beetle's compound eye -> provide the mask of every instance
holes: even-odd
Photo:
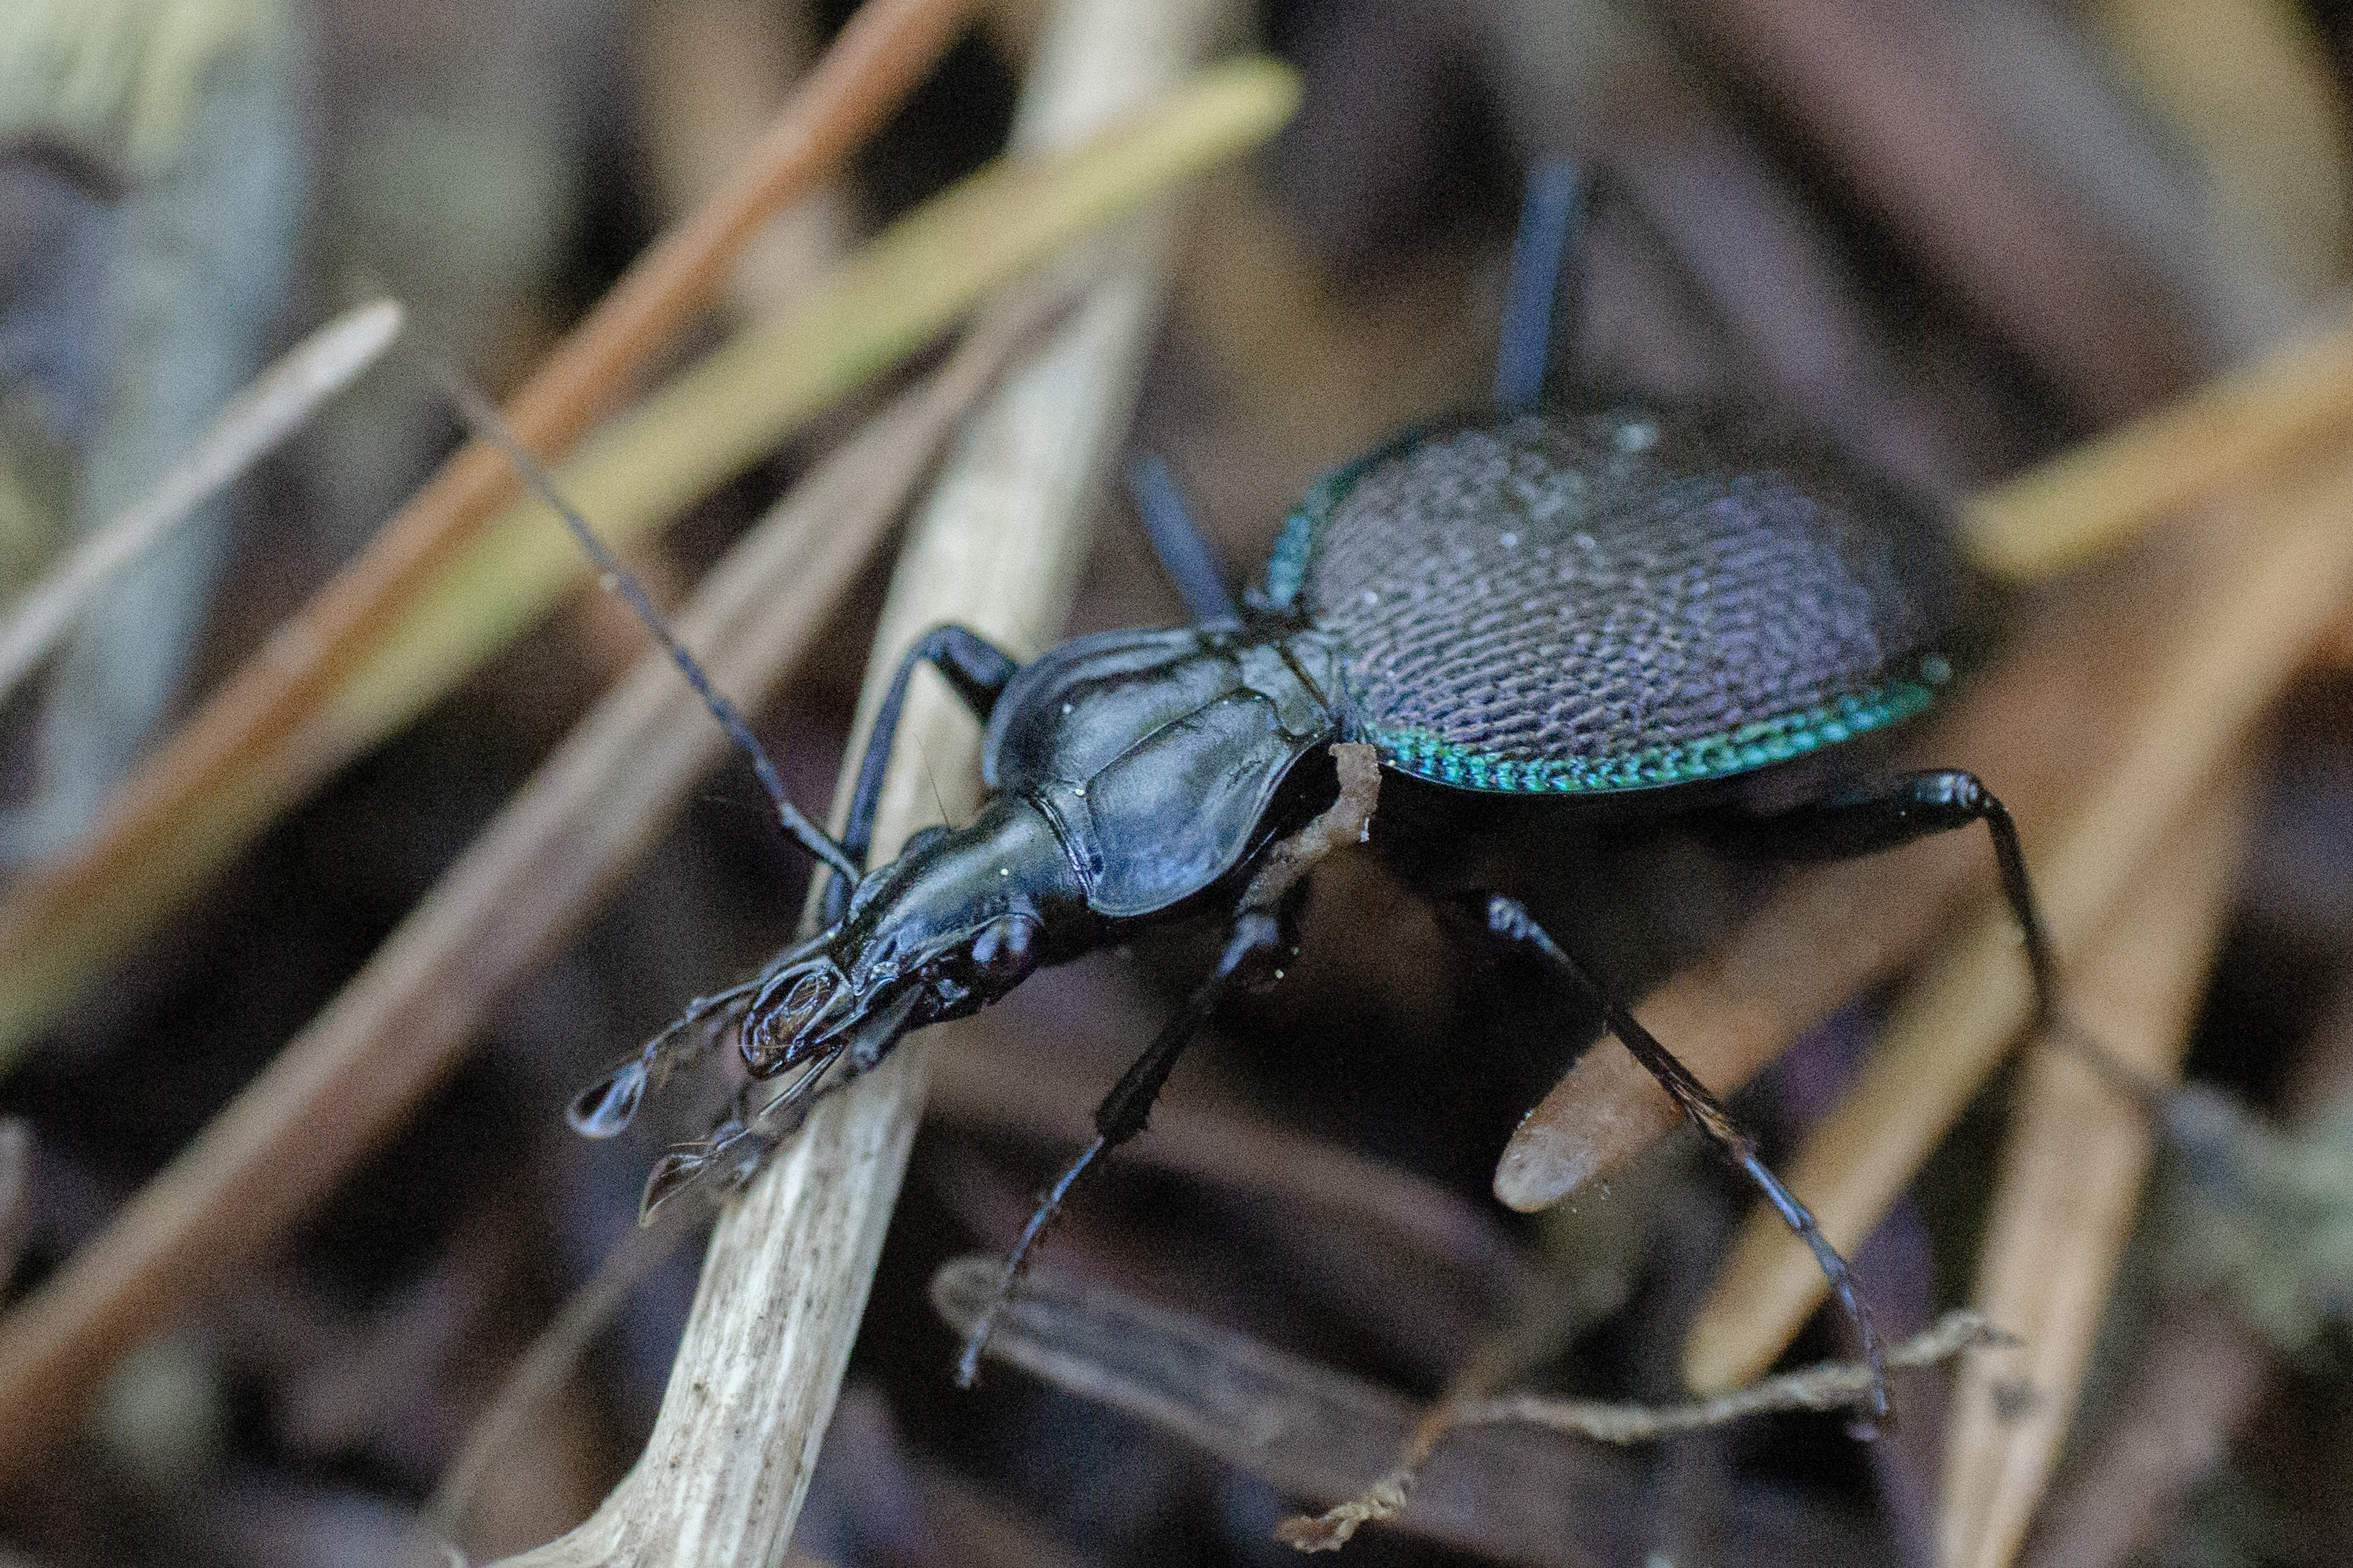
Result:
[[[976,984],[992,994],[1001,994],[1027,975],[1036,963],[1038,922],[1027,915],[1013,914],[1003,917],[980,929],[968,952]]]

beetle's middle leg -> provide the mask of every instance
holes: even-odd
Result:
[[[1883,1352],[1848,1263],[1826,1237],[1808,1208],[1763,1162],[1755,1143],[1690,1070],[1538,924],[1518,900],[1501,895],[1485,895],[1479,910],[1482,929],[1492,939],[1535,953],[1597,1000],[1610,1031],[1662,1086],[1715,1152],[1756,1185],[1792,1230],[1805,1242],[1854,1327],[1873,1377],[1862,1402],[1865,1420],[1875,1424],[1888,1414]]]
[[[1311,868],[1334,849],[1364,838],[1377,801],[1379,771],[1374,748],[1358,742],[1333,746],[1341,790],[1335,803],[1302,829],[1268,848],[1237,907],[1230,932],[1215,967],[1104,1098],[1093,1114],[1096,1136],[1046,1191],[1008,1259],[996,1289],[968,1335],[955,1372],[959,1386],[971,1386],[996,1320],[1009,1300],[1032,1253],[1076,1181],[1102,1154],[1140,1134],[1183,1049],[1200,1031],[1229,988],[1267,982],[1280,974],[1274,966],[1284,946],[1287,918],[1294,906],[1291,896]]]

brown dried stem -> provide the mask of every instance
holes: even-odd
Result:
[[[932,1040],[904,1043],[871,1073],[818,1105],[793,1142],[720,1221],[657,1426],[638,1466],[592,1518],[563,1539],[512,1561],[539,1564],[772,1562],[783,1555],[847,1362],[920,1110]],[[1159,293],[1166,226],[1145,221],[1092,254],[1087,301],[977,420],[902,553],[870,665],[863,708],[867,722],[903,649],[939,621],[958,620],[1020,655],[1040,650],[1058,631],[1075,584],[1087,517],[1104,458],[1124,426]],[[1089,0],[1065,9],[1043,44],[1016,136],[1024,147],[1069,139],[1163,90],[1208,43],[1209,5],[1151,6],[1140,0]],[[911,693],[877,821],[876,854],[892,854],[911,830],[976,803],[976,732],[969,715],[928,681]]]
[[[60,1432],[104,1372],[140,1336],[243,1265],[318,1202],[457,1062],[490,1005],[560,941],[637,856],[724,746],[723,736],[658,652],[602,701],[330,1006],[102,1232],[0,1325],[0,1398],[14,1414],[0,1428],[0,1466]],[[939,444],[1037,319],[1035,312],[984,329],[933,382],[892,408],[797,489],[719,568],[678,626],[681,638],[702,652],[715,682],[752,703],[792,666],[923,473]]]
[[[2329,633],[2353,587],[2353,533],[2342,522],[2353,501],[2353,464],[2340,463],[2267,498],[2239,525],[2243,546],[2192,600],[2153,667],[2149,691],[2132,709],[2126,744],[2032,859],[2048,933],[2064,971],[2082,959],[2102,929],[2129,900],[2170,897],[2170,889],[2140,880],[2160,838],[2179,822],[2273,697]],[[1787,1175],[1836,1247],[1851,1249],[1868,1235],[2026,1023],[2031,997],[2007,912],[1987,908],[1907,991],[1892,1016],[1876,1055],[1842,1101],[1817,1125]],[[1730,1387],[1769,1363],[1809,1316],[1820,1293],[1810,1257],[1752,1218],[1691,1334],[1685,1368],[1697,1388]]]
[[[1972,1357],[1954,1394],[1954,1421],[1947,1441],[1940,1533],[1947,1568],[2001,1568],[2017,1554],[2073,1415],[2112,1282],[2131,1231],[2156,1138],[2146,1110],[2077,1055],[2044,1048],[2027,1064],[1979,1265],[1976,1310],[2020,1336],[2019,1347]],[[2127,899],[2124,910],[2070,979],[2071,1007],[2117,1058],[2158,1082],[2176,1078],[2232,887],[2249,797],[2243,769],[2236,769],[2168,837],[2137,882],[2149,896]]]

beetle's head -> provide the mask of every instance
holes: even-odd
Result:
[[[841,920],[783,960],[769,974],[744,1016],[741,1050],[753,1075],[763,1078],[847,1052],[853,1072],[870,1068],[905,1034],[926,1024],[968,1015],[1006,994],[1043,960],[1071,952],[1086,905],[1065,852],[1041,813],[1024,800],[998,798],[968,828],[927,830],[912,837],[897,859],[865,875]]]

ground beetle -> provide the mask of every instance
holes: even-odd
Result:
[[[1480,940],[1531,955],[1592,994],[1611,1030],[1811,1247],[1876,1367],[1879,1347],[1843,1261],[1706,1090],[1509,891],[1433,883],[1430,869],[1503,815],[1541,809],[1566,833],[1602,814],[1710,827],[1749,850],[1799,859],[1861,855],[1980,821],[1988,826],[2046,1021],[2052,971],[2008,812],[1967,772],[1916,772],[1787,801],[1851,741],[1926,710],[1950,672],[1936,649],[1960,575],[1941,531],[1894,493],[1735,409],[1619,399],[1542,402],[1560,259],[1583,187],[1558,164],[1534,176],[1514,258],[1493,411],[1413,432],[1318,480],[1285,524],[1261,585],[1235,605],[1161,469],[1138,473],[1139,506],[1197,623],[1079,638],[1026,666],[960,626],[936,628],[906,655],[881,707],[838,844],[795,811],[757,763],[789,830],[833,869],[823,930],[745,984],[705,999],[573,1105],[574,1125],[594,1136],[619,1131],[647,1088],[734,1025],[754,1079],[805,1069],[786,1093],[755,1109],[744,1096],[708,1141],[667,1154],[648,1182],[647,1210],[686,1185],[748,1180],[826,1081],[870,1068],[912,1028],[976,1012],[1032,972],[1125,939],[1148,922],[1216,910],[1231,923],[1216,967],[1096,1110],[1097,1138],[1049,1190],[1008,1263],[997,1306],[1072,1183],[1098,1154],[1138,1133],[1179,1052],[1227,990],[1273,976],[1300,876],[1332,844],[1357,835],[1383,789],[1377,851],[1413,866],[1413,886],[1465,912]],[[986,805],[970,825],[919,832],[890,865],[864,867],[881,785],[912,671],[931,663],[985,722]],[[959,1374],[972,1377],[995,1306],[967,1342]],[[712,698],[723,721],[757,755],[734,711]],[[1884,1414],[1884,1386],[1873,1384],[1864,1418]]]

